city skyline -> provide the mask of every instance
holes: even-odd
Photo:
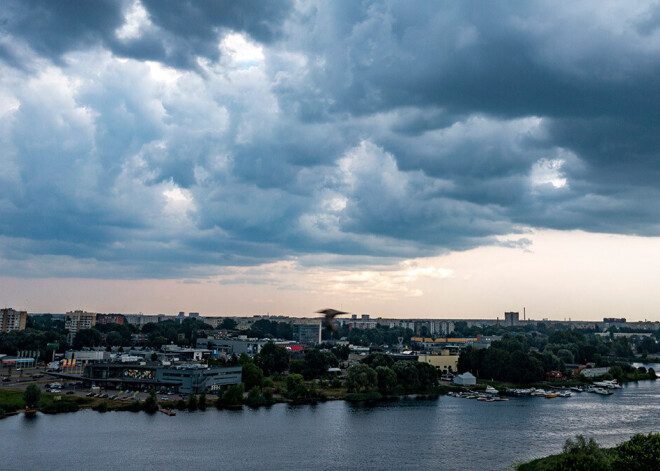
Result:
[[[11,0],[0,11],[0,188],[0,304],[32,312],[64,312],[79,308],[95,312],[166,313],[197,311],[203,315],[278,314],[310,317],[323,306],[384,317],[447,318],[493,317],[525,308],[531,318],[598,320],[608,316],[660,321],[656,291],[660,274],[660,91],[660,9],[647,2],[582,2],[565,6],[543,1],[506,4],[416,2],[414,7],[394,2],[171,3],[142,0],[31,3]]]
[[[262,270],[251,268],[227,276],[227,280],[80,280],[4,279],[2,284],[13,296],[3,296],[16,308],[27,309],[31,312],[64,312],[80,308],[91,312],[158,313],[198,312],[202,315],[272,315],[313,316],[318,309],[331,306],[359,314],[388,317],[433,318],[494,318],[506,312],[527,309],[528,317],[538,320],[544,318],[600,321],[604,317],[626,317],[632,320],[658,320],[654,299],[642,297],[645,292],[652,291],[658,278],[657,269],[660,265],[660,256],[642,256],[651,252],[654,240],[644,239],[632,245],[626,236],[601,235],[595,244],[593,234],[535,234],[535,258],[526,250],[490,247],[449,255],[444,258],[400,265],[388,271],[367,271],[356,274],[349,271],[315,272],[313,282],[308,273],[298,274],[294,265],[272,266]],[[264,298],[248,299],[251,284],[263,280],[259,292]],[[47,300],[36,303],[31,299],[32,293],[48,290]],[[577,284],[573,277],[589,274],[590,283],[586,286]],[[566,265],[566,257],[557,257],[557,250],[565,251],[567,246],[572,247],[567,256],[573,263]],[[603,253],[614,253],[608,262],[592,263]],[[521,291],[513,294],[505,289],[510,284],[521,287]],[[642,271],[650,267],[645,276],[630,276],[629,272]],[[622,270],[622,277],[616,276],[615,269]],[[448,292],[454,295],[450,302],[446,298]],[[285,290],[281,286],[282,278],[288,286]],[[436,308],[424,308],[430,301]],[[578,256],[592,251],[586,259]],[[302,296],[310,291],[313,299]]]

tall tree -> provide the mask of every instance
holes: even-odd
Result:
[[[261,368],[266,376],[270,376],[275,373],[281,373],[288,368],[289,359],[289,355],[286,349],[282,347],[274,345],[272,342],[268,342],[261,350],[261,352],[257,355],[256,360],[257,365]]]
[[[36,406],[39,401],[41,397],[41,391],[36,384],[29,384],[25,390],[23,395],[23,399],[27,407],[32,408]]]

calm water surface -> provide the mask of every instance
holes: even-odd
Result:
[[[126,470],[255,470],[270,469],[369,470],[386,469],[409,470],[505,470],[513,461],[523,461],[560,451],[565,439],[580,434],[595,437],[602,445],[610,446],[627,439],[634,433],[660,430],[660,381],[632,383],[608,397],[584,393],[566,399],[514,398],[507,402],[487,403],[444,396],[436,400],[405,400],[373,406],[357,405],[337,401],[311,406],[291,406],[280,404],[266,409],[235,411],[178,412],[176,417],[154,414],[119,412],[102,414],[90,411],[50,416],[40,414],[32,420],[17,416],[0,421],[0,469],[51,470],[69,469]]]

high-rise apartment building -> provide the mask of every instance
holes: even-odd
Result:
[[[519,312],[505,312],[505,325],[508,326],[517,326],[519,323]]]
[[[24,330],[26,326],[27,315],[27,311],[17,311],[11,308],[0,309],[0,331],[5,332],[20,330]]]
[[[307,321],[309,320],[301,320],[297,323],[293,324],[293,340],[305,344],[310,344],[315,345],[321,343],[321,322],[318,320]]]
[[[82,329],[89,329],[96,325],[96,313],[92,313],[80,310],[67,312],[65,318],[65,327],[69,332],[67,338],[68,342],[71,343],[75,337],[77,332]]]

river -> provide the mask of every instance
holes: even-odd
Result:
[[[504,470],[512,463],[559,452],[566,438],[581,434],[595,438],[601,445],[610,446],[625,440],[635,433],[660,430],[660,380],[630,383],[610,396],[582,393],[569,398],[513,398],[509,401],[489,403],[450,397],[427,400],[402,399],[395,402],[370,405],[333,401],[311,406],[275,405],[269,408],[234,411],[178,412],[176,417],[154,414],[122,412],[101,413],[90,411],[50,416],[39,414],[31,420],[21,415],[0,420],[0,469],[61,470],[233,470],[293,469],[344,470]]]

